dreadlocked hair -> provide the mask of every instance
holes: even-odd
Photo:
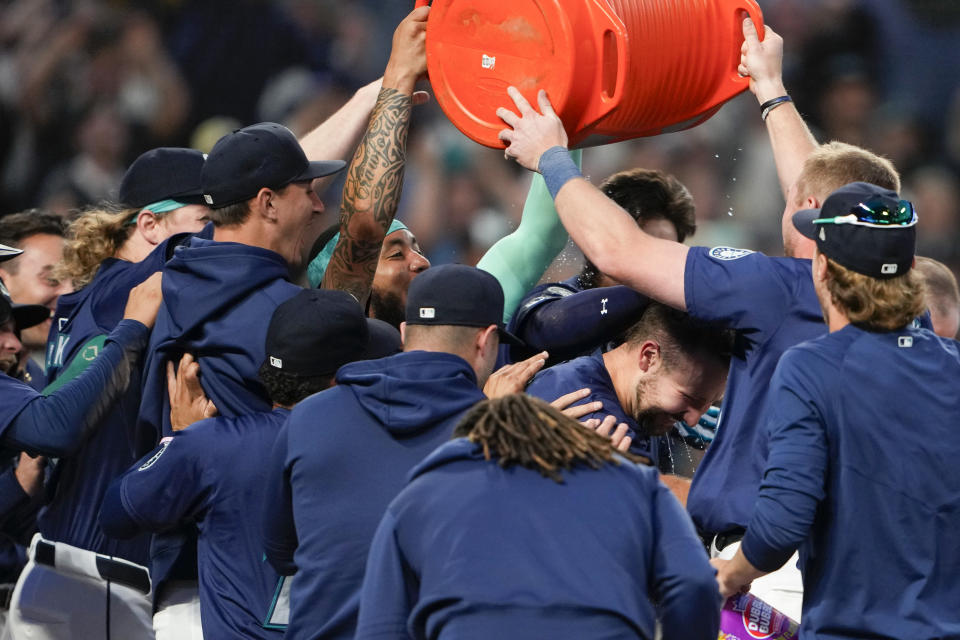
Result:
[[[610,440],[576,422],[542,400],[523,394],[512,394],[483,401],[474,406],[455,428],[454,437],[464,437],[482,446],[485,460],[496,458],[500,467],[506,469],[516,464],[537,471],[543,476],[562,484],[561,470],[570,470],[579,463],[595,470],[607,463],[619,464],[617,453]],[[638,457],[627,454],[618,454],[633,461],[640,461]]]

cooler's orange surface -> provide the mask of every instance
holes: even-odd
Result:
[[[762,34],[762,15],[754,0],[433,0],[427,28],[428,71],[436,99],[450,120],[468,137],[487,146],[503,148],[496,135],[505,126],[495,113],[497,106],[513,106],[505,88],[514,84],[534,105],[537,91],[544,88],[567,130],[571,146],[588,146],[689,128],[707,120],[727,100],[746,89],[749,81],[737,74],[742,36],[741,19],[749,13]]]

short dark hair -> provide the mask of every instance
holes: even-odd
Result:
[[[674,176],[657,170],[636,168],[613,174],[601,183],[600,190],[628,212],[640,225],[650,220],[661,218],[668,221],[675,226],[680,243],[696,232],[695,208],[692,196],[687,188]]]
[[[713,359],[724,366],[728,366],[733,348],[734,334],[732,330],[698,320],[686,313],[659,303],[650,303],[639,320],[627,332],[625,342],[636,346],[649,339],[655,341],[659,344],[664,365],[669,368],[676,366],[682,353],[692,357],[705,356]]]
[[[215,227],[242,225],[248,218],[250,214],[249,200],[245,200],[218,208],[212,209],[207,215]]]
[[[22,212],[10,214],[0,218],[0,244],[20,248],[23,240],[35,235],[44,234],[62,237],[66,235],[67,226],[64,220],[60,217],[40,209],[30,209]]]
[[[270,366],[267,360],[261,366],[258,373],[259,378],[272,402],[278,405],[289,407],[294,405],[307,397],[330,387],[335,374],[315,376],[301,376],[282,371]]]
[[[695,208],[692,196],[687,188],[674,176],[657,170],[635,168],[613,174],[603,181],[599,187],[602,192],[629,213],[640,226],[651,220],[663,219],[671,223],[676,231],[679,243],[692,236],[696,231]],[[598,285],[599,271],[587,258],[584,267],[579,277],[580,283],[584,288],[592,288]]]

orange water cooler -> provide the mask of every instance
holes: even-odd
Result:
[[[537,91],[544,88],[566,128],[572,147],[590,146],[691,128],[707,120],[729,99],[748,88],[748,79],[738,76],[743,16],[751,16],[762,36],[762,16],[755,0],[433,0],[427,28],[428,73],[437,101],[449,119],[467,136],[485,146],[503,148],[496,134],[506,126],[495,114],[497,106],[513,107],[505,89],[513,84],[535,105]]]

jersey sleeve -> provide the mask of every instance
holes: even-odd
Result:
[[[535,352],[545,350],[552,356],[559,354],[573,354],[591,350],[615,338],[637,321],[649,302],[648,298],[625,286],[601,287],[573,293],[557,284],[532,297],[517,312],[516,334]]]
[[[821,412],[823,408],[818,379],[824,375],[804,350],[792,349],[784,355],[773,376],[767,402],[768,458],[754,512],[742,542],[742,551],[751,564],[763,571],[772,571],[781,567],[808,536],[820,502],[824,499],[828,458],[828,446]]]
[[[60,457],[69,457],[100,423],[129,385],[149,334],[149,328],[134,320],[123,320],[111,333],[102,352],[79,376],[49,396],[43,396],[26,385],[3,376],[0,399],[0,440],[7,448]]]
[[[653,558],[651,565],[651,585],[660,604],[659,611],[663,640],[685,640],[691,638],[716,638],[719,631],[721,598],[717,588],[714,569],[710,566],[702,544],[689,517],[674,495],[658,480],[652,498],[653,504],[652,513],[654,533]]]
[[[417,580],[404,558],[396,536],[395,517],[388,508],[382,519],[374,536],[367,561],[362,588],[356,638],[389,640],[410,638],[407,629],[407,622],[417,597]]]
[[[5,374],[0,373],[0,439],[23,409],[34,399],[40,397],[40,393],[28,385]]]
[[[280,575],[293,575],[297,570],[294,560],[294,554],[298,545],[298,541],[293,514],[293,503],[287,452],[289,417],[288,422],[280,429],[271,454],[263,507],[261,511],[261,536],[266,558]]]
[[[123,510],[142,530],[158,532],[172,528],[183,522],[198,519],[207,508],[211,494],[211,477],[218,462],[211,457],[217,446],[212,421],[203,421],[162,440],[156,449],[136,463],[120,479],[119,494]]]
[[[778,260],[757,252],[725,247],[694,247],[688,252],[684,278],[686,310],[694,317],[709,322],[715,322],[738,330],[762,332],[766,327],[777,328],[795,293]],[[757,336],[761,340],[767,336]]]

